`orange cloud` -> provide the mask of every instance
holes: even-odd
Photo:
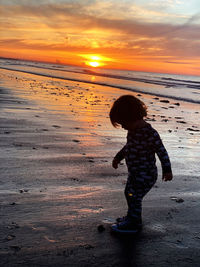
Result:
[[[59,60],[61,63],[65,63],[82,65],[85,61],[82,55],[86,55],[90,54],[101,55],[111,60],[102,60],[102,66],[110,67],[152,71],[175,72],[181,71],[195,74],[199,72],[199,68],[200,50],[199,45],[200,39],[199,35],[200,29],[198,22],[200,15],[195,13],[192,17],[170,14],[171,22],[167,21],[167,12],[164,16],[164,9],[159,8],[149,4],[147,9],[141,6],[132,5],[128,6],[124,3],[118,2],[118,0],[116,5],[113,1],[95,1],[87,5],[80,1],[57,2],[57,3],[41,0],[39,5],[33,1],[28,1],[24,0],[21,5],[16,1],[2,1],[0,8],[0,14],[3,22],[0,26],[1,35],[0,38],[0,56],[18,55],[19,58],[53,61]],[[171,2],[166,1],[164,6],[169,6]],[[161,19],[163,14],[164,22]],[[138,12],[134,16],[134,11]],[[157,17],[153,20],[153,15]]]

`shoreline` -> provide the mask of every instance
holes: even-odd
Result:
[[[198,267],[200,262],[199,245],[200,234],[199,229],[200,218],[198,205],[199,201],[198,168],[199,161],[198,148],[200,123],[198,113],[191,109],[192,105],[184,105],[181,101],[180,106],[169,107],[171,103],[160,102],[161,99],[154,99],[150,96],[141,95],[142,99],[149,107],[149,121],[159,131],[173,161],[174,179],[171,183],[162,183],[160,175],[156,185],[144,200],[143,208],[144,228],[140,236],[134,239],[118,238],[110,234],[109,224],[104,223],[105,219],[115,218],[125,214],[126,210],[126,205],[123,193],[127,172],[124,164],[116,171],[111,168],[112,157],[125,142],[126,132],[112,128],[109,121],[108,112],[113,99],[123,94],[121,90],[72,82],[63,82],[53,79],[22,74],[5,72],[1,72],[1,87],[7,88],[4,92],[0,91],[1,114],[0,118],[1,128],[1,170],[0,195],[1,203],[0,266],[90,266],[187,266]],[[98,232],[97,227],[103,224],[106,229],[102,233]]]
[[[151,93],[153,92],[145,91],[144,87],[143,90],[139,90],[135,87],[131,87],[113,84],[97,81],[98,82],[87,80],[83,80],[76,78],[65,77],[47,74],[43,73],[39,73],[32,71],[28,71],[3,67],[0,67],[0,69],[10,71],[33,75],[38,76],[49,78],[57,79],[59,80],[76,82],[85,83],[89,84],[109,87],[129,91],[132,93],[140,93],[145,95],[161,97],[161,98],[165,98],[176,101],[182,101],[187,103],[200,104],[200,100],[189,99],[177,96],[164,95],[157,92]],[[157,82],[151,81],[147,79],[134,78],[133,80],[132,78],[129,80],[133,81],[146,84],[159,85],[165,86],[165,88],[171,88],[176,87],[177,83],[176,85],[169,82]],[[107,78],[113,78],[115,77],[103,75],[96,74],[99,76]],[[193,86],[190,88],[199,89],[199,86]],[[80,72],[67,71],[65,72],[74,73],[78,73]],[[79,73],[85,75],[83,74],[92,75],[89,73]],[[166,80],[168,79],[166,78],[162,78]],[[198,83],[196,82],[190,82],[193,83]],[[189,81],[185,81],[186,83]],[[58,70],[61,71],[63,70]],[[95,73],[94,76],[96,75]]]

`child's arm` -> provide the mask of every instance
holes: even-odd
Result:
[[[125,158],[125,146],[117,153],[112,162],[112,167],[116,169],[118,168],[118,164],[121,163],[119,162]]]
[[[161,163],[163,175],[162,179],[165,181],[169,181],[172,180],[173,176],[171,168],[171,165],[170,160],[168,154],[166,150],[158,133],[155,130],[154,137],[154,142],[153,142],[155,147],[155,151],[158,156]]]

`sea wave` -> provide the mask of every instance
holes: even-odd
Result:
[[[200,97],[199,99],[200,91],[200,79],[197,78],[188,80],[186,76],[174,77],[170,77],[165,74],[159,74],[139,73],[131,71],[102,70],[98,71],[94,71],[89,69],[73,66],[65,66],[45,63],[8,60],[2,60],[0,65],[0,69],[6,69],[4,70],[14,71],[52,78],[92,84],[97,84],[103,86],[107,86],[124,90],[161,97],[177,100],[200,104]],[[91,76],[100,77],[97,79],[91,79]]]
[[[83,68],[67,66],[67,70],[64,65],[54,65],[46,63],[35,62],[31,63],[27,61],[24,63],[21,61],[14,63],[8,61],[7,64],[13,66],[20,66],[36,68],[64,72],[66,73],[69,72],[81,74],[84,74],[109,78],[124,80],[135,81],[166,86],[167,88],[172,87],[184,86],[188,88],[199,89],[200,89],[200,81],[189,80],[172,78],[170,77],[154,77],[153,79],[147,78],[149,79],[134,77],[129,75],[129,76],[123,73],[123,75],[119,75],[101,72],[98,72]]]

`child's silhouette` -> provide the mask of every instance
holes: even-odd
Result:
[[[126,144],[115,156],[112,163],[113,168],[118,168],[118,164],[125,158],[128,171],[128,177],[125,189],[125,195],[128,206],[128,211],[126,216],[122,218],[118,218],[116,224],[112,225],[112,229],[116,232],[131,232],[136,233],[142,228],[142,219],[141,215],[142,211],[142,199],[154,185],[157,179],[157,171],[155,154],[157,154],[161,162],[164,181],[169,181],[173,178],[170,161],[166,150],[156,130],[148,123],[144,121],[144,117],[147,116],[147,109],[144,103],[137,98],[131,95],[125,95],[118,98],[114,103],[110,111],[110,119],[114,127],[121,125],[124,129],[128,131]]]

